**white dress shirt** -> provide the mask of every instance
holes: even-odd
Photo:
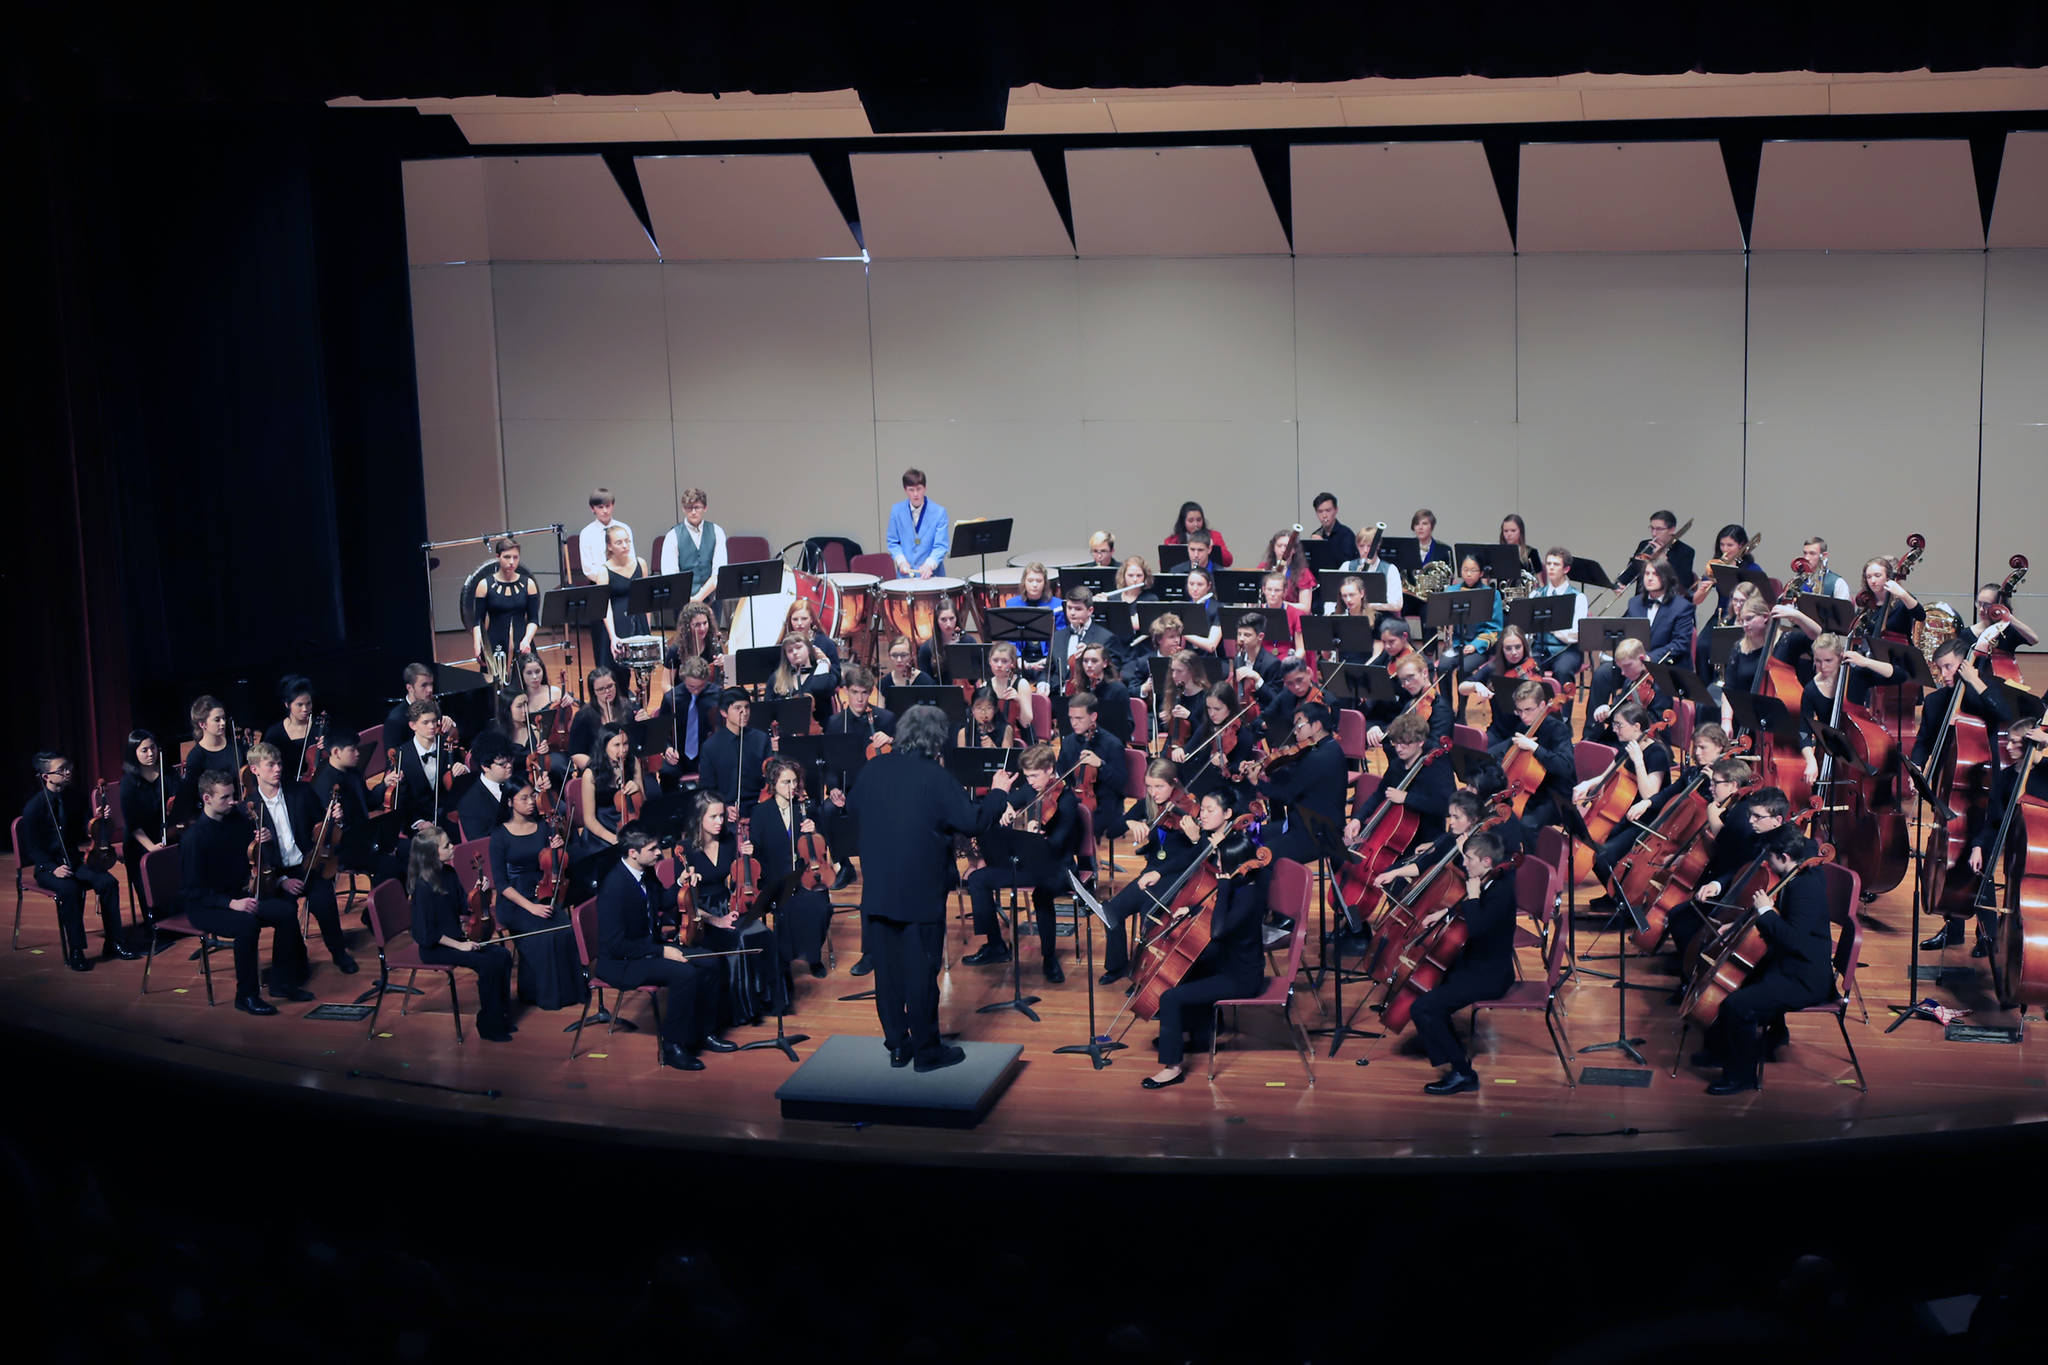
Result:
[[[631,538],[631,527],[615,517],[608,527],[594,518],[579,532],[579,556],[584,577],[594,582],[601,581],[600,574],[606,559],[606,542],[611,527],[617,527],[625,531]]]

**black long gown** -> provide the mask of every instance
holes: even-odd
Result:
[[[518,941],[517,999],[542,1009],[553,1010],[583,1003],[586,987],[572,933],[563,930]],[[540,876],[539,858],[551,835],[546,825],[538,825],[533,833],[520,837],[501,824],[490,835],[490,865],[493,884],[501,889],[515,889],[531,901]],[[548,918],[539,917],[500,894],[496,901],[496,916],[512,935],[554,929],[566,922],[567,907]]]
[[[701,942],[708,951],[733,951],[744,948],[760,949],[757,953],[726,958],[730,977],[727,1001],[734,1025],[756,1022],[765,1014],[773,1012],[784,977],[778,964],[779,948],[766,922],[757,920],[751,924],[726,930],[706,924]],[[687,861],[701,879],[694,892],[697,908],[707,916],[724,916],[728,911],[731,895],[730,879],[738,848],[737,839],[728,832],[712,850],[690,848]]]

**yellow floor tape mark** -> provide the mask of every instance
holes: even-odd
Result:
[[[1269,1081],[1264,1083],[1266,1088],[1285,1088],[1287,1083],[1279,1081]]]
[[[173,993],[182,994],[189,993],[189,988],[173,988]]]
[[[605,1052],[591,1052],[584,1054],[587,1058],[602,1059],[608,1058],[609,1054]]]
[[[44,955],[45,950],[38,948],[32,948],[31,951],[32,955]]]
[[[1496,1078],[1491,1083],[1495,1085],[1514,1085],[1518,1083],[1514,1078]]]
[[[391,1032],[379,1032],[376,1036],[380,1038],[388,1039],[394,1036]]]

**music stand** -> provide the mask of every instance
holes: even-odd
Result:
[[[775,644],[733,651],[731,655],[734,668],[732,685],[744,688],[766,686],[771,680],[782,659],[781,648]]]
[[[1055,629],[1055,611],[1048,607],[1000,607],[989,609],[985,615],[988,643],[1004,642],[1049,646]]]
[[[1162,573],[1154,576],[1151,589],[1159,602],[1185,605],[1189,602],[1188,587],[1188,575],[1184,573]]]
[[[1356,555],[1355,543],[1347,546],[1331,540],[1303,538],[1297,541],[1308,567],[1320,578],[1325,574],[1337,571],[1342,563]]]
[[[1598,561],[1590,558],[1579,557],[1574,560],[1567,573],[1567,580],[1586,586],[1609,590],[1616,590],[1618,585],[1612,581],[1608,573]]]
[[[1256,613],[1262,616],[1266,627],[1262,632],[1270,642],[1274,612],[1258,606],[1233,606],[1218,607],[1218,623],[1221,628],[1223,640],[1234,643],[1237,632],[1245,616]],[[1279,614],[1284,622],[1284,608]]]
[[[1678,665],[1646,661],[1645,667],[1659,691],[1671,701],[1691,701],[1695,708],[1695,720],[1697,724],[1700,708],[1704,705],[1713,705],[1714,701],[1710,687],[1697,673]]]
[[[1739,642],[1743,633],[1742,628],[1738,626],[1712,627],[1707,631],[1709,661],[1716,670],[1725,673],[1727,660]]]
[[[1588,617],[1582,620],[1579,631],[1579,642],[1589,661],[1595,651],[1611,654],[1621,640],[1632,638],[1647,646],[1651,629],[1650,623],[1646,617],[1619,616],[1615,617]]]
[[[1828,595],[1800,593],[1794,603],[1800,611],[1819,625],[1824,632],[1847,634],[1853,625],[1857,614],[1853,603]]]
[[[1390,671],[1385,666],[1375,665],[1360,665],[1352,672],[1358,699],[1372,703],[1382,703],[1397,700],[1401,695],[1393,681]]]
[[[953,524],[949,556],[974,556],[979,559],[982,581],[986,582],[988,554],[1004,554],[1009,549],[1013,518],[1003,518]]]
[[[968,704],[958,687],[949,685],[919,686],[891,686],[883,684],[885,706],[900,720],[909,708],[922,704],[936,705],[946,715],[949,729],[956,729],[966,722]]]
[[[694,585],[692,572],[684,571],[673,574],[644,577],[633,581],[629,590],[627,609],[632,614],[655,617],[669,610],[673,606],[688,605]]]
[[[1745,569],[1723,564],[1717,564],[1712,567],[1714,583],[1722,601],[1727,602],[1739,582],[1750,582],[1768,601],[1770,596],[1770,578],[1762,569],[1753,565]]]
[[[988,679],[987,659],[991,645],[986,643],[953,643],[943,646],[944,680],[950,682],[968,681],[978,683]]]
[[[603,621],[609,607],[609,593],[606,587],[586,585],[561,588],[546,592],[542,596],[540,624],[545,628],[561,630],[573,656],[576,651],[576,627],[594,626]]]
[[[1379,554],[1382,562],[1392,562],[1403,579],[1411,579],[1422,567],[1418,538],[1411,536],[1382,536]]]
[[[1219,602],[1254,607],[1258,602],[1264,573],[1256,570],[1232,570],[1216,569],[1212,575],[1216,598]]]
[[[1497,543],[1455,543],[1453,550],[1453,561],[1461,566],[1466,557],[1476,558],[1481,565],[1483,574],[1495,584],[1512,584],[1521,582],[1524,566],[1518,555],[1519,547]]]
[[[1086,586],[1099,597],[1114,590],[1119,569],[1115,566],[1100,566],[1092,565],[1063,567],[1059,571],[1059,583],[1063,594],[1070,593],[1075,587]]]
[[[1498,594],[1491,588],[1436,591],[1427,599],[1423,619],[1425,633],[1442,633],[1448,643],[1454,631],[1490,619],[1498,609]]]
[[[1792,711],[1778,698],[1750,692],[1724,690],[1723,697],[1735,719],[1738,731],[1745,731],[1797,753],[1799,746],[1799,723]]]
[[[759,633],[754,614],[753,597],[782,593],[785,565],[780,558],[736,564],[729,563],[719,571],[715,596],[721,603],[746,598],[750,631],[757,638]]]
[[[662,754],[674,745],[676,737],[675,716],[671,715],[654,715],[645,721],[629,719],[623,725],[635,754],[644,758],[647,754]]]
[[[1189,604],[1183,602],[1142,601],[1131,604],[1138,622],[1138,634],[1144,638],[1149,638],[1152,627],[1160,618],[1170,615],[1181,618],[1185,629],[1186,619],[1183,609]]]
[[[1006,771],[1015,772],[1020,750],[1012,746],[989,748],[979,746],[957,747],[948,745],[942,752],[942,763],[949,774],[969,791],[990,788],[994,774]]]

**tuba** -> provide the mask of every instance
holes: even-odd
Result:
[[[1957,634],[1961,626],[1960,614],[1944,603],[1927,605],[1923,619],[1914,625],[1912,641],[1931,665],[1939,649]]]

